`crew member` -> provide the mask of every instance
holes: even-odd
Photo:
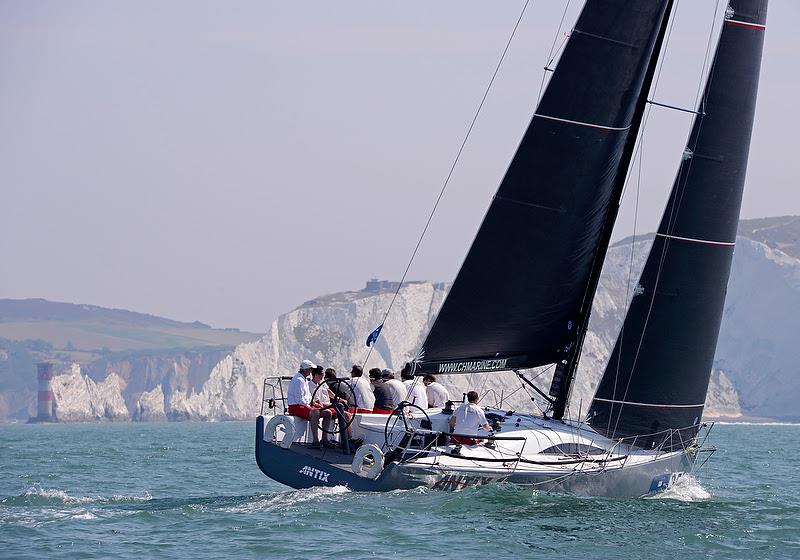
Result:
[[[473,445],[478,444],[480,440],[472,436],[478,436],[478,428],[482,428],[488,435],[491,435],[491,430],[483,410],[478,405],[479,397],[477,392],[470,390],[467,394],[467,402],[457,408],[449,420],[450,427],[456,435],[450,437],[456,444]]]
[[[293,377],[289,383],[287,393],[288,414],[308,420],[312,433],[312,443],[311,447],[316,449],[321,448],[318,431],[320,417],[330,422],[333,415],[331,409],[323,409],[311,405],[311,393],[308,384],[308,379],[316,365],[309,360],[303,360],[300,365],[299,370]]]
[[[381,378],[381,370],[378,368],[372,368],[369,372],[370,381],[373,387],[374,398],[375,400],[373,410],[373,414],[390,414],[394,411],[395,405],[391,389],[385,384]]]
[[[355,398],[348,384],[344,381],[337,381],[336,373],[333,368],[326,368],[324,375],[324,383],[330,392],[331,398],[331,402],[336,402],[342,405],[344,419],[347,426],[348,437],[352,440],[352,413],[355,409]]]
[[[436,382],[436,377],[432,374],[426,374],[423,378],[423,384],[425,385],[428,402],[428,407],[433,408],[443,408],[449,399],[449,394],[446,388],[440,383]]]
[[[357,408],[356,412],[361,413],[371,413],[375,403],[375,397],[370,383],[367,378],[363,376],[363,369],[357,365],[353,365],[351,369],[351,382],[356,402]]]
[[[316,406],[320,408],[325,408],[330,406],[334,395],[329,386],[323,382],[324,376],[324,370],[322,366],[316,366],[312,370],[310,390],[311,390],[313,399],[312,406]]]
[[[407,391],[406,400],[416,405],[424,410],[428,408],[428,400],[426,388],[411,372],[412,368],[410,363],[407,363],[401,372],[401,379]]]
[[[328,386],[323,380],[324,372],[322,366],[316,366],[312,371],[311,379],[312,384],[309,388],[314,399],[311,407],[327,413],[331,411],[330,409],[332,400],[335,396]],[[323,432],[321,442],[324,447],[330,448],[334,448],[335,444],[330,441],[331,422],[332,414],[331,418],[323,418],[322,425]]]
[[[402,402],[406,400],[407,392],[407,388],[401,381],[396,379],[393,371],[389,369],[383,369],[381,373],[381,378],[386,386],[391,390],[395,408]]]

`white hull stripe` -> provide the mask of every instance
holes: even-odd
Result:
[[[676,236],[660,233],[655,234],[660,237],[682,241],[704,244],[723,246],[735,246],[735,242],[725,242],[706,240]]]
[[[725,21],[725,24],[729,24],[734,26],[762,30],[766,28],[766,24],[761,24],[753,23],[737,20],[730,19]]]
[[[590,123],[583,122],[554,117],[536,113],[533,116],[535,117],[576,125],[610,131],[625,131],[631,128],[631,126],[623,127],[612,127]]]
[[[655,408],[695,408],[704,407],[704,404],[663,404],[643,403],[608,399],[598,398],[596,397],[592,400],[603,402],[635,406]]]

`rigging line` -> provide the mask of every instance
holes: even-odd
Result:
[[[634,222],[634,241],[635,239],[635,231],[638,214],[638,205],[641,182],[642,154],[645,136],[652,108],[652,103],[647,105],[641,128],[637,145],[635,149],[634,157],[639,157],[637,188]],[[672,16],[662,50],[664,54],[660,58],[659,63],[651,90],[651,97],[655,98],[669,49],[671,37],[680,7],[680,0],[676,0]],[[621,196],[624,197],[633,172],[633,165],[627,171],[627,175]],[[619,370],[620,357],[618,357],[617,370],[615,377],[614,392],[615,394]],[[620,411],[612,434],[612,438],[616,431],[622,411],[620,406]],[[631,273],[629,268],[629,277],[626,289],[626,309],[629,292],[629,282]],[[620,340],[624,333],[624,316],[620,333]],[[613,412],[613,405],[609,415],[609,428]],[[630,384],[630,375],[629,377],[625,393],[626,395]],[[633,243],[631,249],[631,269],[633,257]],[[643,334],[640,340],[640,346],[643,339]]]
[[[630,301],[630,285],[633,272],[634,254],[634,249],[636,240],[640,194],[642,174],[644,147],[644,137],[640,138],[641,148],[639,154],[637,184],[635,200],[633,230],[630,247],[629,271],[626,283],[626,292],[624,308],[627,311]],[[617,361],[613,388],[612,393],[612,398],[616,398],[616,393],[619,376],[621,361],[621,356],[624,338],[625,324],[624,316],[619,336],[619,346],[620,350],[617,354]],[[608,418],[607,433],[611,431],[611,420],[613,416],[613,403]]]
[[[543,413],[547,412],[546,408],[544,409],[540,406],[536,400],[536,396],[532,393],[530,388],[526,385],[521,376],[517,375],[515,378],[520,383],[520,387],[519,387],[504,397],[504,399],[508,399],[513,395],[520,391],[523,388],[533,404]],[[528,380],[532,382],[553,368],[556,364],[551,364],[548,366],[543,368]],[[547,408],[549,408],[549,404]]]
[[[482,376],[483,377],[483,381],[481,385],[480,389],[478,392],[479,395],[484,395],[485,388],[489,378],[488,374],[484,372],[477,372],[477,374]]]
[[[707,42],[706,49],[697,90],[695,100],[695,107],[697,107],[702,91],[703,80],[708,63],[709,55],[711,49],[712,39],[719,9],[719,0],[716,1],[714,14],[710,28]]]
[[[662,273],[667,251],[671,240],[667,237],[662,248],[659,263],[648,309],[633,362],[631,366],[630,373],[622,400],[626,400],[643,342],[644,336],[653,308],[656,291]],[[693,163],[693,157],[687,161],[682,160],[679,169],[676,181],[679,181],[685,165],[686,167],[685,178],[681,186],[675,190],[667,222],[667,230],[669,234],[673,233],[680,207]],[[712,62],[702,102],[705,106],[705,97],[710,91],[716,66]],[[698,116],[700,120],[698,127],[697,134],[691,147],[694,152],[699,141],[704,121],[704,114]],[[625,405],[621,405],[612,435],[612,440],[616,432]],[[690,129],[689,142],[692,138],[692,133]]]
[[[666,35],[661,50],[662,54],[658,60],[654,78],[649,92],[643,92],[644,96],[656,98],[655,97],[667,56],[671,38],[680,5],[680,0],[676,0],[672,12],[672,16],[668,23]],[[638,139],[634,148],[633,158],[636,158],[640,153],[652,108],[652,104],[646,103],[643,116],[638,134]],[[624,197],[633,172],[634,166],[630,165],[626,171],[626,176],[620,196],[619,201],[621,201]],[[590,306],[586,313],[591,314],[592,310]],[[588,319],[584,327],[588,329]],[[580,353],[576,359],[580,362]],[[568,400],[567,407],[570,405]],[[589,296],[586,293],[585,298]],[[581,347],[578,351],[582,351]]]
[[[692,157],[687,161],[685,179],[680,189],[676,190],[676,202],[674,202],[671,212],[666,234],[674,236],[677,218],[683,198],[694,158]],[[709,70],[706,87],[703,93],[702,105],[704,106],[706,102],[706,97],[710,91],[711,83],[712,85],[716,66],[714,60]],[[700,123],[697,134],[690,149],[692,153],[695,153],[701,135],[702,125],[704,121],[704,111],[700,118]],[[692,140],[690,130],[690,135],[687,144]],[[684,165],[683,160],[681,166],[681,170]],[[701,86],[702,84],[702,75],[701,77]],[[718,43],[717,49],[720,47]],[[724,20],[721,25],[724,25]],[[659,281],[657,276],[656,281]]]
[[[518,392],[525,387],[520,380],[520,387],[519,387],[513,391],[504,396],[504,400],[509,398]]]
[[[661,54],[656,62],[655,76],[648,92],[642,92],[646,101],[648,97],[656,98],[656,93],[668,53],[668,50],[680,3],[680,0],[675,0],[671,13],[664,16],[670,18],[667,24],[666,36],[660,50]],[[641,147],[641,142],[644,137],[652,108],[651,104],[645,103],[644,112],[639,129],[638,135],[630,162],[634,161]],[[617,205],[619,205],[626,192],[634,166],[629,164],[625,172],[625,178]],[[588,285],[581,304],[582,310],[585,306],[587,298],[593,301],[594,293],[590,295]],[[588,330],[588,320],[592,310],[592,305],[583,311],[586,315],[583,328]],[[573,372],[577,371],[577,365],[580,361],[580,352],[582,352],[582,345],[577,349],[579,353],[576,358],[576,366]]]
[[[663,56],[659,58],[657,71],[654,80],[649,97],[656,98],[656,94],[665,62],[668,53],[668,49],[677,14],[680,6],[680,0],[676,0],[673,10],[674,15],[669,24],[667,35],[662,48]],[[639,138],[634,153],[634,159],[638,155],[647,127],[652,109],[652,104],[647,103],[639,134]],[[633,172],[633,165],[627,171],[627,175],[620,198],[620,200],[624,197]]]
[[[520,388],[524,390],[535,407],[539,409],[540,412],[544,413],[547,411],[542,408],[536,400],[536,396],[531,390],[528,386],[524,385],[522,380],[520,378],[519,381],[522,386],[513,392],[516,393]]]
[[[382,326],[388,317],[391,310],[424,238],[459,160],[462,153],[492,86],[527,8],[531,0],[525,0],[524,4],[490,80],[464,138],[448,173],[441,189],[407,265],[388,307],[381,323]],[[362,369],[366,367],[367,362],[377,341],[370,348],[362,365]]]
[[[555,46],[561,33],[561,31],[571,0],[567,0],[557,31],[555,35],[548,54],[548,62],[545,64],[536,103],[537,107],[540,102],[548,69],[550,68],[555,57],[561,50],[566,41],[566,37],[554,55]]]

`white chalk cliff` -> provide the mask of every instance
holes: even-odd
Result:
[[[101,383],[96,383],[87,374],[82,373],[79,365],[73,364],[66,373],[55,376],[51,384],[56,408],[56,415],[59,421],[66,422],[123,421],[130,420],[130,415],[122,395],[125,388],[124,380],[115,373],[111,373]]]
[[[263,339],[240,345],[212,369],[207,379],[196,387],[160,383],[128,395],[120,378],[111,375],[94,387],[81,375],[58,376],[54,382],[59,417],[63,420],[95,418],[149,420],[251,420],[261,408],[262,384],[265,377],[292,374],[301,360],[308,358],[345,374],[353,363],[363,363],[368,351],[364,343],[368,334],[380,323],[394,292],[359,291],[330,294],[306,303],[273,321]],[[800,328],[800,261],[761,243],[739,237],[717,354],[708,395],[706,416],[797,418],[796,403],[800,395],[800,378],[797,374],[799,350],[795,340]],[[620,328],[629,296],[645,260],[650,240],[616,246],[609,250],[571,400],[571,414],[585,413]],[[446,295],[448,285],[419,282],[404,285],[366,366],[399,368],[417,352]],[[442,375],[440,380],[450,387],[452,397],[460,399],[461,393],[473,387],[486,394],[483,401],[489,405],[502,398],[506,407],[532,409],[530,397],[513,374]],[[550,372],[535,380],[543,388],[548,388]],[[125,402],[134,403],[131,410],[123,410]]]

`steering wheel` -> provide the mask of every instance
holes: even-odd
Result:
[[[384,443],[387,455],[396,449],[395,445],[389,442],[390,423],[392,423],[392,429],[396,426],[399,419],[402,419],[406,435],[413,433],[413,427],[409,425],[405,411],[406,408],[413,408],[419,410],[428,422],[428,425],[432,425],[429,417],[426,411],[418,405],[403,400],[388,417],[384,429]]]
[[[321,387],[329,388],[335,394],[340,393],[341,384],[344,384],[348,389],[347,393],[351,396],[346,403],[341,404],[346,409],[352,407],[358,408],[357,399],[353,390],[352,386],[347,379],[341,378],[325,380],[317,386],[312,394],[311,400],[312,404],[316,399],[317,394]],[[333,430],[327,430],[323,427],[319,428],[325,433],[331,435],[335,435],[339,433],[339,422],[333,422]],[[355,414],[350,414],[348,419],[346,414],[341,418],[344,422],[345,430],[349,428],[355,418]],[[340,416],[339,410],[332,404],[324,406],[324,409],[333,409],[336,413],[336,417]],[[350,401],[352,398],[352,404]]]

